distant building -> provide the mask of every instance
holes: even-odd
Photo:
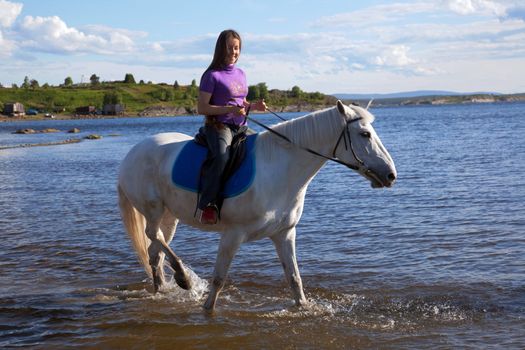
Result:
[[[124,106],[121,104],[105,104],[103,108],[103,114],[106,115],[119,115],[123,113],[124,111]]]
[[[14,117],[21,117],[25,115],[25,110],[23,104],[19,103],[20,102],[17,102],[13,103],[5,103],[4,106],[3,110],[3,114]]]
[[[86,115],[95,114],[96,112],[96,107],[94,106],[85,106],[81,107],[77,107],[75,110],[75,113],[79,115]]]

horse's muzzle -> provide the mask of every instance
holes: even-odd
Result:
[[[396,176],[393,172],[389,173],[386,177],[383,178],[371,170],[366,170],[365,175],[371,182],[371,187],[374,188],[381,188],[386,187],[388,188],[392,187],[396,180]]]

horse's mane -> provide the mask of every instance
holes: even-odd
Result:
[[[286,136],[296,144],[303,147],[309,147],[312,145],[303,143],[308,142],[318,144],[330,139],[334,134],[334,129],[338,134],[342,129],[343,125],[343,119],[336,106],[308,114],[304,116],[287,121],[271,126],[272,129],[281,134]],[[271,152],[272,148],[278,145],[283,145],[288,143],[286,141],[268,131],[263,131],[259,137],[261,141],[259,147],[266,147],[266,151]],[[371,123],[374,119],[373,115],[363,108],[356,106],[348,106],[348,112],[352,115],[351,119],[362,117],[365,123]],[[337,140],[334,139],[334,145]]]

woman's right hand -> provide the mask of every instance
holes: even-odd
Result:
[[[232,108],[230,113],[231,113],[235,116],[244,116],[246,115],[246,111],[244,107],[245,106],[237,106],[233,105],[228,107]]]

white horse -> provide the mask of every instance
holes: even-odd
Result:
[[[212,311],[225,281],[230,264],[241,243],[269,237],[273,241],[297,306],[304,305],[306,301],[296,259],[295,248],[296,227],[301,217],[307,186],[329,157],[348,166],[369,180],[374,188],[392,186],[396,178],[396,170],[392,159],[378,137],[371,124],[374,118],[366,109],[352,105],[347,106],[338,101],[337,106],[275,125],[272,129],[292,142],[288,142],[270,131],[264,131],[257,136],[255,153],[256,174],[250,187],[239,195],[225,200],[222,209],[220,222],[215,225],[202,225],[194,216],[196,193],[174,186],[171,180],[172,167],[179,152],[187,142],[193,142],[191,137],[180,133],[163,133],[150,137],[133,147],[121,164],[118,186],[120,210],[123,222],[141,262],[149,276],[153,278],[155,292],[164,282],[163,260],[166,256],[175,272],[175,280],[182,288],[191,289],[190,280],[181,261],[168,245],[173,238],[178,221],[205,231],[215,231],[221,234],[211,287],[203,308]]]

